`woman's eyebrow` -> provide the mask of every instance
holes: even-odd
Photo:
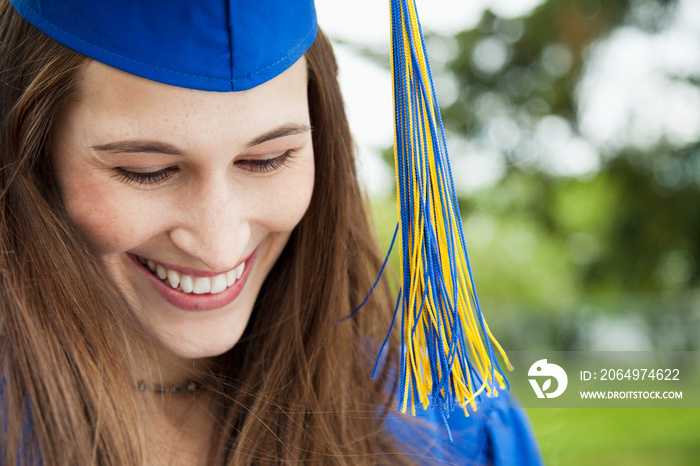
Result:
[[[180,155],[184,154],[181,150],[174,146],[160,141],[136,139],[134,140],[126,140],[113,142],[101,145],[92,146],[92,149],[103,152],[124,153],[154,153],[170,155]]]
[[[312,128],[308,125],[298,124],[286,124],[261,135],[250,141],[247,145],[248,148],[258,145],[271,140],[283,137],[310,132]]]
[[[99,145],[92,146],[92,149],[102,152],[123,153],[154,153],[170,155],[184,155],[183,151],[175,146],[161,141],[142,139],[117,141]],[[311,131],[310,125],[296,124],[286,124],[261,135],[248,142],[245,147],[250,148],[268,141],[288,136],[305,133]]]

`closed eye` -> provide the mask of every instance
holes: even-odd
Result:
[[[279,156],[267,159],[248,159],[237,161],[236,160],[235,165],[254,173],[265,173],[274,171],[280,169],[288,164],[292,158],[296,155],[294,150],[289,150],[279,155]]]
[[[115,176],[121,181],[128,183],[135,183],[139,185],[155,185],[163,183],[170,179],[177,171],[179,167],[173,166],[156,171],[150,172],[138,172],[127,170],[121,167],[114,168],[116,172]]]

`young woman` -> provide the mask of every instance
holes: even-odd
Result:
[[[398,345],[390,345],[379,380],[369,379],[373,361],[390,321],[393,301],[383,281],[361,313],[339,323],[366,297],[381,265],[356,177],[352,143],[336,78],[336,66],[328,39],[318,30],[312,44],[274,74],[240,92],[213,92],[136,72],[129,65],[106,64],[78,46],[66,47],[52,38],[51,1],[34,8],[29,1],[0,2],[0,164],[0,454],[1,464],[199,465],[212,464],[426,464],[451,454],[459,462],[535,463],[540,460],[525,421],[503,401],[481,417],[455,421],[456,446],[449,446],[436,416],[417,423],[393,415]],[[97,28],[110,28],[78,9],[69,13]]]

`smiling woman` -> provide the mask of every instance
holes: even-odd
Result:
[[[126,464],[376,463],[377,453],[401,463],[400,446],[382,428],[383,411],[392,403],[388,374],[372,383],[368,371],[392,304],[383,284],[366,311],[342,325],[336,325],[369,291],[381,263],[371,236],[355,174],[350,136],[335,76],[337,71],[329,43],[320,31],[308,50],[273,76],[240,92],[214,92],[145,79],[76,53],[36,30],[4,0],[0,12],[2,46],[0,112],[3,116],[0,153],[0,230],[2,395],[0,441],[3,464]],[[393,349],[386,364],[396,361]]]
[[[444,442],[445,411],[430,410],[422,424],[391,414],[399,378],[398,343],[384,351],[377,380],[370,380],[371,367],[390,322],[393,303],[385,278],[372,287],[382,265],[356,177],[352,142],[336,77],[337,68],[329,42],[317,26],[313,2],[160,1],[0,0],[0,427],[0,464],[85,465],[393,464],[430,463],[454,454],[457,463],[537,464],[539,458],[525,419],[502,395],[497,402],[483,401],[479,415],[448,422],[458,440],[453,448]],[[374,292],[361,312],[345,320],[372,288]]]
[[[262,284],[310,204],[314,183],[314,157],[309,118],[306,60],[302,58],[280,75],[246,92],[216,93],[176,87],[140,78],[94,61],[81,69],[79,90],[53,126],[51,145],[51,164],[57,187],[69,218],[89,247],[105,277],[116,285],[148,335],[175,356],[186,358],[202,358],[221,354],[232,348],[244,331]],[[182,380],[182,374],[163,374],[165,380]]]

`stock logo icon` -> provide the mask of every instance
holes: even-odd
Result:
[[[568,382],[568,378],[566,372],[559,366],[555,364],[547,362],[547,359],[542,359],[535,362],[529,369],[528,376],[533,378],[528,379],[538,398],[555,398],[561,395],[566,389]],[[557,383],[556,390],[550,391],[552,383],[552,379],[555,379]],[[537,379],[546,377],[540,387]]]

